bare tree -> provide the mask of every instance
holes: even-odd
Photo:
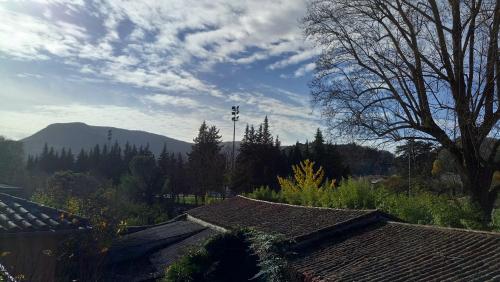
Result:
[[[311,83],[313,99],[321,108],[332,128],[362,138],[398,141],[412,139],[438,142],[456,158],[463,183],[473,199],[482,209],[485,221],[491,221],[491,214],[500,186],[492,187],[492,173],[500,168],[500,162],[494,157],[500,143],[496,138],[499,131],[500,66],[499,45],[500,0],[311,0],[304,22],[305,34],[324,50],[318,60],[315,79]],[[484,154],[486,143],[488,153]]]

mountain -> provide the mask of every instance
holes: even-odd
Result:
[[[75,156],[82,148],[86,150],[93,148],[97,144],[103,145],[108,143],[108,133],[111,129],[111,144],[118,142],[123,147],[128,141],[131,145],[142,146],[149,145],[150,150],[158,157],[165,143],[169,152],[186,154],[190,152],[192,143],[187,142],[156,134],[137,130],[130,130],[112,127],[96,126],[92,126],[79,122],[72,123],[58,123],[52,124],[32,135],[19,141],[23,142],[25,155],[27,156],[31,155],[35,156],[41,153],[45,144],[59,151],[63,148],[70,148]],[[231,156],[232,146],[232,142],[223,142],[222,152],[228,156]],[[236,154],[237,154],[240,142],[237,141],[235,145]],[[193,137],[195,136],[197,132],[193,132]]]
[[[97,144],[103,145],[108,143],[108,133],[111,129],[111,141],[112,145],[116,141],[123,147],[128,141],[131,145],[142,146],[149,144],[150,149],[155,155],[159,155],[165,143],[169,152],[179,152],[184,154],[191,151],[191,143],[178,140],[164,136],[143,131],[122,129],[120,128],[97,126],[91,126],[84,123],[75,122],[77,123],[58,123],[52,124],[32,135],[21,140],[24,145],[24,149],[26,156],[31,155],[37,155],[41,153],[46,142],[50,148],[51,145],[56,151],[60,151],[63,147],[70,148],[75,155],[83,148],[87,150],[94,147]]]

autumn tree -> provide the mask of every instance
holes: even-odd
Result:
[[[316,64],[316,75],[311,84],[313,99],[323,109],[323,113],[333,129],[361,138],[399,141],[404,140],[420,140],[438,143],[451,152],[459,165],[459,173],[465,188],[482,210],[485,222],[491,221],[491,214],[500,186],[492,186],[492,176],[500,167],[500,162],[494,158],[500,143],[497,139],[487,155],[479,153],[487,137],[496,137],[499,132],[500,64],[499,42],[500,0],[452,0],[446,1],[424,0],[314,0],[310,3],[304,22],[305,34],[323,50]]]

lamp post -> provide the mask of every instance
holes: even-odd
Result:
[[[239,118],[239,105],[237,106],[232,106],[232,112],[233,130],[233,135],[232,154],[232,160],[231,169],[232,173],[234,171],[235,161],[235,125]]]

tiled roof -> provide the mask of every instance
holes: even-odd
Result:
[[[113,263],[119,262],[136,258],[141,256],[151,251],[178,241],[206,229],[206,227],[200,225],[189,221],[179,220],[148,228],[144,230],[125,235],[114,242],[113,245],[109,251],[109,255]]]
[[[223,227],[229,229],[234,229],[239,227],[254,228],[261,231],[281,234],[290,239],[294,239],[314,233],[323,229],[328,228],[363,217],[374,215],[379,212],[375,210],[351,210],[320,208],[307,207],[276,203],[251,199],[241,196],[237,196],[221,202],[199,207],[188,211],[187,214],[191,216],[217,226]]]
[[[130,281],[156,278],[162,275],[165,267],[177,259],[189,249],[200,244],[223,229],[235,229],[241,227],[250,227],[264,232],[284,234],[287,239],[293,239],[290,254],[287,258],[293,275],[299,281],[494,281],[500,281],[500,233],[494,233],[416,225],[391,221],[392,217],[374,210],[347,210],[305,207],[255,200],[239,196],[215,204],[204,206],[188,211],[186,217],[180,217],[170,222],[127,235],[118,241],[110,251],[113,256],[114,265],[112,272],[114,276]]]
[[[164,274],[166,266],[171,264],[185,254],[190,249],[200,245],[209,238],[217,234],[218,232],[193,222],[181,219],[175,219],[175,220],[126,235],[114,242],[108,253],[107,260],[107,272],[106,276],[109,281],[148,281],[160,277]]]
[[[87,220],[64,211],[45,206],[20,198],[14,197],[8,194],[0,193],[0,234],[4,234],[24,232],[50,231],[73,230],[85,229],[90,228]]]
[[[460,281],[500,281],[500,234],[444,228],[389,222],[380,222],[352,231],[346,232],[340,236],[335,236],[312,247],[304,248],[291,262],[292,267],[300,273],[305,281]]]

